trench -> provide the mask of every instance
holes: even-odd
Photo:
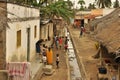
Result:
[[[82,80],[81,72],[79,68],[78,62],[77,61],[77,57],[76,57],[74,49],[73,44],[70,37],[69,32],[67,32],[67,36],[69,40],[68,43],[68,53],[67,51],[68,58],[68,62],[70,70],[70,80]]]

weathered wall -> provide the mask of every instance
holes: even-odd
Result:
[[[7,61],[26,61],[27,59],[27,47],[28,49],[27,42],[27,33],[28,35],[27,30],[27,28],[30,28],[30,58],[31,60],[34,55],[35,57],[35,44],[37,41],[38,39],[39,41],[39,29],[40,31],[39,26],[39,20],[32,20],[32,21],[16,22],[7,24],[11,27],[7,29],[7,33],[6,36],[7,36],[6,40],[6,44],[7,48],[6,53],[7,56],[6,57]],[[16,44],[17,46],[16,40],[17,40],[16,38],[18,29],[19,30],[21,30],[21,46],[18,48],[17,48]],[[34,27],[37,26],[37,36],[38,37],[34,38]]]
[[[40,22],[39,18],[36,17],[39,17],[39,10],[37,9],[25,7],[13,4],[8,3],[7,7],[8,9],[8,17],[11,21],[8,22],[9,28],[7,28],[6,35],[6,58],[7,62],[12,61],[26,61],[28,56],[27,53],[27,49],[29,48],[30,52],[29,56],[30,58],[30,62],[35,55],[35,44],[39,39],[39,34],[40,28],[39,24]],[[17,31],[18,31],[21,30],[21,46],[19,47],[17,47]],[[30,30],[30,44],[29,42],[30,48],[28,47],[28,40],[27,33],[28,35],[27,29],[29,28]],[[37,34],[35,38],[34,36],[35,32],[35,25],[37,28],[36,34]],[[34,17],[33,19],[24,19],[27,17],[29,18]],[[17,19],[15,20],[17,21],[12,21],[13,18]],[[20,20],[23,19],[23,21]]]
[[[44,39],[45,40],[48,39],[48,32],[49,32],[49,35],[51,39],[53,38],[53,24],[52,23],[47,23],[47,24],[41,25],[41,39]],[[49,30],[49,31],[48,31]]]
[[[5,36],[6,25],[7,21],[6,16],[6,3],[0,1],[0,70],[5,69],[5,64],[6,60],[5,57],[6,59],[5,55],[6,57],[6,51],[5,53],[6,49],[6,46],[5,45],[6,41]],[[1,78],[0,80],[2,80]]]
[[[12,4],[8,3],[7,6],[7,11],[13,14],[14,15],[8,14],[8,18],[17,18],[20,17],[18,18],[31,17],[38,17],[39,15],[39,10],[34,8],[27,7],[21,6],[14,4]]]

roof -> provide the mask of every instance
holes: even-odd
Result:
[[[112,23],[108,26],[104,27],[104,29],[102,29],[97,35],[96,33],[96,38],[100,40],[98,41],[101,41],[103,44],[104,45],[107,47],[109,52],[113,52],[117,50],[120,46],[120,25],[119,27],[120,23],[119,20],[120,22],[120,18],[118,21]]]
[[[80,11],[76,13],[75,18],[76,19],[94,19],[96,17],[103,15],[103,10],[101,9],[94,9],[90,11]]]
[[[104,23],[107,23],[110,22],[111,23],[113,20],[116,20],[114,18],[118,17],[118,14],[120,10],[120,8],[115,9],[115,10],[110,13],[108,15],[106,15],[100,18],[98,18],[98,17],[91,21],[90,21],[89,25],[90,25],[91,28],[91,30],[94,30],[94,27],[97,27],[97,26],[99,23],[103,23],[103,25],[102,26],[105,26]],[[110,22],[111,21],[111,22]]]
[[[93,9],[92,11],[91,9],[91,14],[94,15],[103,15],[103,9]]]
[[[108,14],[110,15],[104,16],[104,17],[100,19],[99,23],[97,23],[97,27],[96,25],[94,32],[96,32],[95,37],[95,38],[101,42],[102,42],[103,45],[105,45],[110,53],[112,52],[116,52],[116,51],[120,46],[120,19],[119,15],[120,11],[120,8],[116,9],[113,13]]]

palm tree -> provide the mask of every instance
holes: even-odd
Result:
[[[111,4],[111,0],[95,0],[99,8],[103,8],[107,7],[110,8]]]
[[[70,9],[71,3],[69,0],[67,1],[61,0],[57,0],[59,1],[55,0],[54,1],[52,0],[39,0],[37,3],[37,0],[10,0],[13,1],[19,1],[17,2],[21,1],[19,2],[24,1],[21,3],[24,3],[28,5],[40,8],[40,10],[42,14],[42,15],[44,18],[48,18],[52,20],[53,20],[54,16],[61,17],[68,22],[70,22],[70,17],[73,17],[74,16],[74,12]],[[46,4],[45,6],[43,5]]]
[[[68,5],[69,4],[64,1],[60,1],[62,0],[58,1],[54,3],[47,5],[49,6],[43,7],[41,8],[41,12],[44,13],[44,18],[46,16],[47,17],[52,20],[53,20],[55,16],[59,18],[60,17],[61,17],[68,22],[70,22],[70,17],[73,17],[74,15],[73,11],[70,9],[69,9]]]
[[[78,3],[79,4],[82,6],[86,3],[85,2],[84,0],[79,0]]]
[[[94,2],[93,5],[91,2],[88,7],[88,9],[92,10],[90,9],[96,9]]]
[[[120,7],[119,2],[120,1],[116,0],[114,3],[113,7],[116,8]]]
[[[67,2],[69,8],[71,9],[73,7],[73,3],[69,0],[65,1]]]
[[[80,10],[84,10],[83,4],[84,6],[85,2],[84,0],[79,0],[78,3],[79,4],[81,5]]]

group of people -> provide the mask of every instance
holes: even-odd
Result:
[[[36,59],[39,59],[41,63],[42,62],[45,64],[52,64],[52,60],[53,62],[52,58],[53,54],[51,47],[46,46],[45,44],[40,44],[43,42],[38,41],[36,44],[36,55],[37,55]]]
[[[52,49],[55,43],[56,49],[62,49],[64,47],[64,50],[67,51],[68,48],[68,38],[66,36],[64,40],[63,39],[62,37],[59,37],[55,35],[53,40],[53,43],[52,46],[50,46],[49,47],[44,44],[42,44],[39,42],[39,43],[38,42],[36,43],[36,53],[37,53],[37,59],[40,59],[40,62],[43,62],[44,63],[44,65],[47,65],[47,64],[53,64],[53,52]],[[58,53],[56,54],[56,66],[57,66],[57,68],[59,68],[59,54]],[[63,42],[63,41],[65,41]]]
[[[48,65],[52,65],[53,63],[53,53],[52,48],[45,45],[46,44],[41,44],[37,42],[36,45],[36,51],[37,57],[35,57],[41,61],[39,62],[44,64],[44,66],[48,64]],[[56,65],[58,69],[59,66],[59,54],[56,54]]]
[[[63,42],[63,41],[62,37],[58,37],[56,34],[53,39],[53,44],[52,45],[53,47],[55,43],[56,49],[58,49],[60,48],[61,49]]]
[[[68,47],[68,38],[66,36],[65,39],[64,41],[63,39],[62,37],[59,37],[55,35],[53,41],[53,45],[51,46],[53,46],[55,42],[56,49],[61,49],[64,45],[64,50],[66,51]],[[64,42],[63,44],[63,40]]]

